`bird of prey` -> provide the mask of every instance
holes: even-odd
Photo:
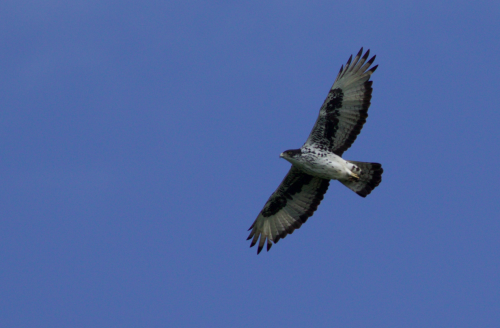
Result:
[[[345,67],[341,67],[336,79],[320,109],[318,118],[305,144],[300,149],[286,150],[279,155],[293,165],[277,189],[270,197],[250,228],[251,232],[247,240],[252,239],[250,247],[253,247],[259,240],[257,254],[259,254],[267,240],[267,251],[282,238],[301,227],[314,212],[322,200],[329,186],[330,180],[337,180],[362,197],[366,197],[380,183],[383,170],[380,164],[345,160],[340,156],[352,145],[367,119],[367,111],[371,103],[372,83],[369,79],[378,66],[370,67],[375,59],[374,55],[368,62],[369,50],[362,56],[363,47],[352,61],[352,54]]]

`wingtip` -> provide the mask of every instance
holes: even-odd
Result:
[[[366,63],[370,65],[375,61],[376,55],[375,55]]]
[[[369,72],[374,73],[375,71],[378,67],[378,65],[375,65],[374,67],[369,70]]]
[[[368,49],[365,54],[364,54],[362,58],[364,62],[366,59],[367,59],[370,53],[370,49]]]
[[[357,55],[357,57],[361,56],[361,55],[363,51],[363,47],[362,46]]]
[[[257,255],[260,254],[261,250],[262,252],[263,246],[264,245],[259,245],[257,252]]]
[[[352,60],[352,55],[351,55],[348,60],[346,64],[346,67],[348,67]]]

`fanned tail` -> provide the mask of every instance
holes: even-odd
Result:
[[[371,163],[351,161],[346,161],[353,164],[358,167],[361,171],[354,172],[359,175],[359,179],[355,181],[349,180],[340,180],[344,185],[362,197],[366,197],[374,189],[380,184],[383,171],[381,164],[377,163]]]

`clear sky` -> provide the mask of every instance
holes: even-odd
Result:
[[[0,4],[0,316],[1,327],[500,327],[500,107],[500,3],[496,1],[259,1],[38,1],[2,0]],[[282,151],[300,147],[306,139],[340,66],[363,46],[377,56],[369,118],[355,144],[343,155],[347,159],[382,163],[385,171],[381,185],[364,199],[334,181],[314,216],[293,234],[259,256],[246,239],[250,226],[291,165],[278,157]]]

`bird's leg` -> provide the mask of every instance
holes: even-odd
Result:
[[[350,172],[350,175],[348,179],[351,181],[359,181],[360,177],[356,174],[352,172]]]

